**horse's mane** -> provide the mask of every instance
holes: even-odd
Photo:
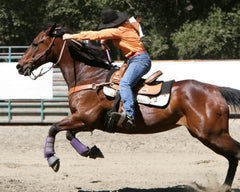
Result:
[[[78,43],[72,42],[74,41],[69,40],[70,44],[69,49],[71,56],[75,59],[79,61],[84,61],[85,63],[85,64],[93,66],[98,67],[109,69],[110,69],[114,66],[112,65],[107,63],[106,54],[104,50],[97,46],[93,45],[90,43],[86,43],[82,41],[78,41]]]
[[[92,44],[89,42],[87,43],[83,41],[79,41],[79,43],[77,44],[70,40],[68,40],[70,43],[69,49],[71,56],[75,59],[79,61],[84,61],[88,65],[99,67],[107,69],[110,69],[114,66],[112,65],[107,63],[107,57],[105,51],[101,48]],[[72,34],[72,31],[67,28],[63,27],[62,25],[56,24],[55,30],[54,33],[48,35],[51,35],[49,36],[62,37],[65,33],[69,33]],[[54,24],[48,24],[44,27],[44,31],[45,30],[52,26]]]

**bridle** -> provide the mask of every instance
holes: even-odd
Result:
[[[47,56],[48,53],[52,47],[56,38],[56,31],[54,34],[53,40],[52,38],[51,42],[47,48],[47,49],[35,56],[35,54],[38,50],[37,49],[33,55],[34,56],[30,62],[30,66],[28,69],[28,73],[30,77],[32,80],[36,80],[37,78],[42,76],[48,72],[56,65],[59,63],[62,57],[64,49],[66,44],[66,40],[64,40],[63,46],[62,46],[59,57],[56,63],[53,63],[51,67],[49,67],[49,69],[44,72],[42,72],[43,70],[42,68],[38,75],[35,75],[32,70],[32,69],[36,69],[33,67],[35,67],[34,62],[38,61],[40,59],[45,55]],[[69,91],[69,97],[72,93],[77,92],[83,90],[90,89],[94,90],[102,86],[108,85],[112,82],[103,82],[105,83],[96,84],[94,83],[80,86],[76,86],[72,87]],[[40,39],[37,43],[32,42],[34,46],[38,46],[41,43],[46,40],[47,37],[45,33],[45,37]],[[70,40],[72,41],[81,46],[82,46],[81,43],[78,42],[72,39]],[[110,58],[109,61],[111,60]]]
[[[54,36],[51,41],[51,42],[48,47],[44,51],[40,53],[35,56],[35,55],[38,50],[37,49],[33,55],[33,58],[31,59],[29,68],[28,69],[28,73],[29,77],[33,80],[36,80],[37,78],[42,76],[48,72],[55,66],[59,63],[62,57],[66,42],[66,40],[65,40],[61,49],[59,57],[56,63],[53,63],[51,67],[50,67],[45,71],[43,73],[43,67],[41,70],[38,75],[36,75],[33,73],[33,69],[35,69],[35,65],[34,63],[36,62],[44,56],[47,56],[53,45],[56,38],[56,32],[55,30]],[[42,38],[37,42],[35,43],[34,41],[33,44],[35,46],[37,46],[43,42],[47,39],[47,35],[45,34],[43,38]]]

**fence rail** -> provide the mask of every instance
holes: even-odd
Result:
[[[5,62],[10,62],[15,61],[21,58],[25,51],[28,47],[29,46],[0,46],[0,61]]]
[[[69,115],[70,113],[68,102],[68,89],[66,84],[59,69],[54,67],[53,72],[53,99],[49,99],[19,100],[0,100],[0,124],[50,124],[60,120]]]
[[[68,89],[66,84],[59,69],[54,67],[53,72],[53,99],[49,99],[19,100],[14,99],[4,100],[0,100],[0,124],[50,124],[60,120],[66,116],[68,116],[70,113],[68,102]],[[29,46],[0,46],[0,62],[12,62],[20,59],[28,47]]]
[[[53,99],[49,100],[43,100],[45,99],[37,100],[0,100],[0,124],[23,124],[28,123],[37,124],[49,124],[60,120],[64,117],[69,115],[70,111],[68,105],[68,89],[66,84],[59,69],[55,68],[53,71]],[[28,47],[29,46],[0,46],[0,61],[8,62],[12,62],[13,60],[20,59],[23,54]],[[230,115],[231,118],[240,118],[240,113],[231,112]]]

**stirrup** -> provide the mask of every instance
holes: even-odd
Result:
[[[113,119],[118,123],[120,123],[125,127],[129,129],[130,129],[136,125],[132,122],[134,121],[128,117],[125,112],[121,113],[117,112],[113,112],[110,114]]]
[[[124,121],[127,117],[126,118],[126,113],[125,112],[121,113],[117,112],[113,112],[109,115],[118,123],[123,123]]]

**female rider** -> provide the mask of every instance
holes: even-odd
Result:
[[[98,27],[98,31],[84,31],[77,34],[66,34],[63,36],[63,40],[69,39],[82,40],[101,40],[102,47],[106,49],[108,45],[104,44],[107,39],[112,39],[116,47],[118,47],[126,58],[128,59],[128,67],[120,83],[120,95],[123,101],[124,112],[122,113],[113,112],[111,115],[114,120],[119,122],[120,118],[123,126],[127,128],[131,128],[135,126],[135,116],[134,97],[132,89],[141,78],[144,75],[150,70],[151,66],[151,60],[142,43],[138,34],[134,28],[128,20],[127,14],[122,12],[117,12],[111,9],[103,10],[101,17],[102,21]]]

